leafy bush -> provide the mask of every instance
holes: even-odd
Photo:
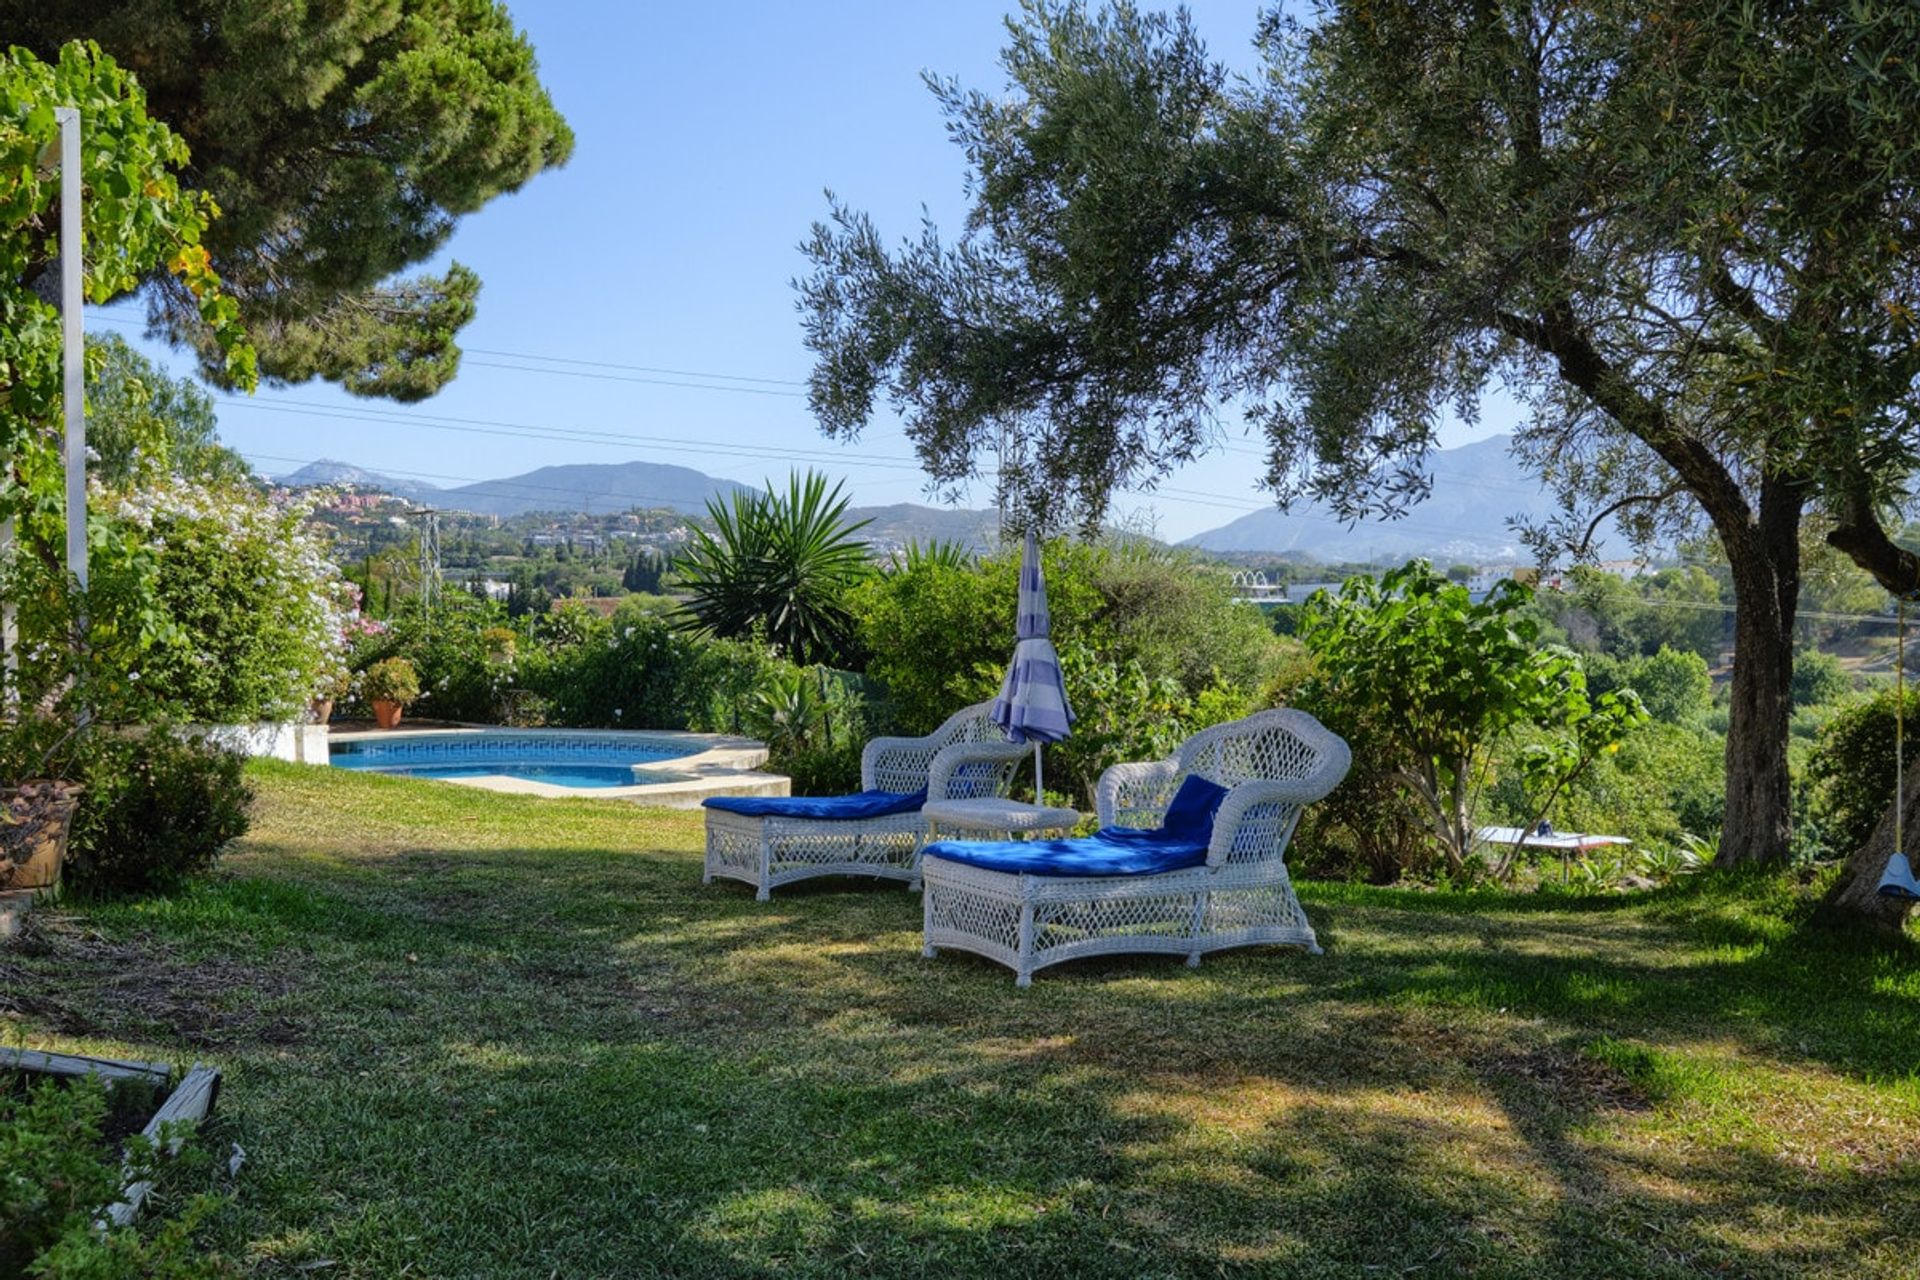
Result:
[[[1559,795],[1544,817],[1561,830],[1620,835],[1634,840],[1636,847],[1674,843],[1690,835],[1711,836],[1720,830],[1724,808],[1724,739],[1699,727],[1653,721],[1624,738],[1615,752],[1603,752]],[[1524,729],[1498,754],[1484,800],[1486,821],[1502,825],[1520,825],[1540,815],[1515,759],[1540,732]]]
[[[1913,735],[1920,726],[1920,691],[1907,690],[1904,704],[1897,701],[1896,690],[1888,689],[1839,710],[1822,730],[1809,757],[1805,772],[1808,817],[1819,831],[1824,852],[1833,857],[1846,857],[1862,846],[1893,799],[1897,708],[1904,724],[1910,758],[1920,747]]]
[[[126,719],[168,718],[224,724],[296,718],[340,666],[346,589],[316,530],[307,523],[308,502],[280,503],[243,487],[214,488],[172,479],[107,499],[102,513],[132,539],[153,570],[151,607],[158,616],[144,620],[151,643],[120,655],[98,696]],[[123,642],[135,629],[116,619],[108,629]]]
[[[1589,693],[1597,694],[1627,688],[1637,693],[1653,720],[1676,725],[1697,722],[1712,706],[1713,686],[1706,660],[1689,650],[1678,650],[1664,644],[1653,654],[1643,657],[1620,659],[1601,654],[1582,655],[1582,663],[1587,673]]]
[[[1181,555],[1127,543],[1114,544],[1055,539],[1042,545],[1053,636],[1077,720],[1072,738],[1048,750],[1048,781],[1083,806],[1101,769],[1120,760],[1159,758],[1198,728],[1244,712],[1280,666],[1288,645],[1273,636],[1256,609],[1233,603],[1229,577]],[[994,696],[1013,652],[1020,550],[1008,548],[974,563],[957,556],[910,555],[904,564],[860,586],[850,597],[870,678],[879,691],[878,717],[891,732],[927,733],[957,709]]]
[[[1351,577],[1337,594],[1318,592],[1303,609],[1300,635],[1316,664],[1299,700],[1326,723],[1368,726],[1376,736],[1363,740],[1410,791],[1451,872],[1460,873],[1475,845],[1474,793],[1503,740],[1523,727],[1544,731],[1512,756],[1532,810],[1543,810],[1646,717],[1636,697],[1626,692],[1588,696],[1580,664],[1571,652],[1540,646],[1528,589],[1506,580],[1481,602],[1419,560],[1374,579]]]
[[[0,731],[0,778],[9,783],[35,778],[58,778],[78,783],[82,788],[71,824],[64,877],[69,888],[102,895],[164,888],[211,866],[226,844],[246,832],[252,794],[239,755],[160,726],[119,729],[97,725],[77,732],[70,719],[25,714]]]
[[[525,683],[531,645],[514,644],[504,662],[497,657],[505,646],[495,632],[504,629],[519,638],[523,633],[507,628],[503,606],[460,593],[449,593],[429,611],[410,609],[384,623],[359,620],[349,661],[357,673],[391,657],[403,657],[414,666],[420,684],[420,713],[448,720],[492,722],[505,719],[511,689]],[[353,709],[365,714],[367,701],[362,695]],[[538,653],[530,664],[538,667]]]
[[[1814,706],[1838,701],[1852,691],[1854,682],[1838,658],[1817,649],[1802,647],[1794,655],[1791,682],[1792,696],[1795,707]]]
[[[95,732],[77,772],[83,787],[70,838],[66,881],[78,891],[97,894],[144,892],[167,887],[211,867],[227,844],[247,832],[252,791],[245,777],[243,759],[236,753],[198,741],[182,740],[157,729],[134,737]]]
[[[191,1237],[219,1202],[205,1195],[189,1200],[181,1217],[162,1223],[149,1222],[146,1235],[132,1227],[97,1231],[94,1216],[119,1197],[122,1175],[120,1157],[102,1137],[110,1103],[106,1088],[90,1078],[66,1084],[48,1081],[21,1088],[0,1087],[0,1276],[86,1277],[90,1280],[211,1280],[236,1274],[228,1263],[198,1247]],[[127,1145],[134,1165],[145,1177],[157,1174],[160,1160],[152,1144],[137,1134]]]

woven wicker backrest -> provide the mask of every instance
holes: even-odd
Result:
[[[954,744],[986,741],[1003,742],[1007,740],[1005,731],[989,718],[991,703],[983,702],[962,709],[951,716],[928,737],[935,750]]]
[[[1253,780],[1295,780],[1322,791],[1332,788],[1348,769],[1350,757],[1345,743],[1306,713],[1291,708],[1263,712],[1204,730],[1184,743],[1176,757],[1179,769],[1175,784],[1189,774],[1197,774],[1225,787]],[[1300,814],[1299,804],[1261,804],[1244,812],[1224,849],[1218,840],[1209,858],[1210,865],[1234,864],[1282,858]]]
[[[1346,755],[1342,741],[1304,712],[1284,709],[1267,711],[1206,729],[1186,741],[1177,754],[1180,779],[1192,772],[1227,787],[1249,780],[1313,779],[1317,774],[1336,768],[1344,771]]]
[[[870,774],[872,785],[889,790],[905,792],[927,786],[930,767],[936,753],[947,746],[983,741],[1002,742],[1006,740],[1004,732],[987,717],[991,704],[983,702],[962,709],[951,716],[929,735],[910,739],[884,739],[885,747],[880,758],[869,756],[875,762]],[[976,794],[970,788],[975,782],[988,788],[980,794],[994,794],[991,780],[1005,769],[989,765],[964,771],[964,776],[955,779],[955,797]],[[869,753],[876,748],[869,744]]]

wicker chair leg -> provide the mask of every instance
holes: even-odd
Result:
[[[1020,911],[1017,946],[1019,964],[1016,969],[1016,986],[1023,988],[1031,986],[1034,956],[1035,928],[1033,903],[1023,901]]]
[[[1210,894],[1204,891],[1196,894],[1190,926],[1190,936],[1193,946],[1186,959],[1187,966],[1191,968],[1199,968],[1202,953],[1199,943],[1203,936],[1210,902]]]
[[[923,943],[922,954],[923,958],[934,958],[937,954],[937,949],[930,940],[934,919],[934,893],[923,891],[922,895],[923,907]]]
[[[759,874],[756,892],[756,901],[769,901],[771,893],[771,842],[764,833],[764,826],[760,842],[759,855]]]

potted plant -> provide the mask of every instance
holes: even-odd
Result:
[[[391,657],[372,664],[361,675],[362,695],[372,706],[378,726],[382,729],[393,729],[400,723],[405,708],[417,700],[420,694],[418,676],[411,662],[402,657]]]
[[[0,892],[49,888],[59,884],[72,821],[82,787],[67,777],[76,766],[78,725],[30,710],[6,728],[3,755],[7,758],[3,776],[21,779],[0,788]]]
[[[53,779],[33,779],[0,789],[0,891],[51,888],[59,883],[72,821],[82,787],[75,782]]]
[[[310,703],[311,718],[314,723],[324,725],[330,721],[336,701],[346,697],[351,687],[350,676],[345,668],[341,667],[323,678],[315,695]]]

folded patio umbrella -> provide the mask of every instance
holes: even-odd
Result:
[[[1037,535],[1030,528],[1026,534],[1018,588],[1016,644],[1012,661],[988,716],[1006,730],[1010,741],[1035,745],[1035,800],[1044,803],[1041,744],[1065,740],[1076,717],[1068,701],[1056,652],[1050,638],[1050,622]]]

